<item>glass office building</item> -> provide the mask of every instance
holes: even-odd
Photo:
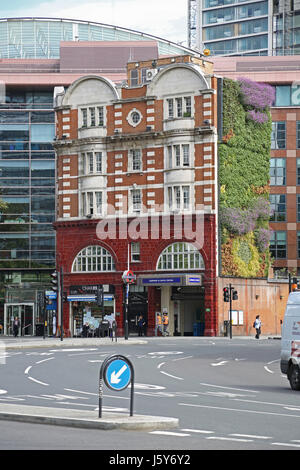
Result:
[[[206,47],[211,51],[211,55],[235,56],[248,55],[259,56],[274,55],[294,55],[300,53],[300,0],[206,0],[188,0],[188,46],[203,51]]]
[[[0,334],[11,335],[13,319],[18,316],[20,320],[19,335],[32,335],[41,334],[43,321],[48,320],[47,334],[52,334],[52,319],[56,312],[55,300],[46,311],[41,304],[45,290],[51,290],[51,275],[56,266],[56,239],[53,224],[56,214],[56,176],[55,153],[52,145],[55,132],[53,101],[55,86],[68,86],[80,74],[88,73],[81,64],[83,55],[89,55],[86,49],[73,53],[72,70],[65,70],[63,63],[62,53],[61,41],[73,42],[72,46],[101,42],[120,41],[120,53],[114,56],[110,79],[126,80],[126,66],[121,61],[124,47],[128,47],[128,55],[124,60],[128,60],[135,41],[143,41],[140,54],[144,54],[148,46],[148,54],[155,49],[159,55],[184,54],[189,49],[163,39],[139,32],[104,24],[65,19],[37,18],[12,18],[0,20],[0,199],[6,203],[6,209],[0,213]],[[110,61],[109,53],[104,45],[100,62]],[[91,53],[89,62],[94,63]]]

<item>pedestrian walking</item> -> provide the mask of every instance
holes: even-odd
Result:
[[[19,328],[20,324],[19,319],[18,317],[15,317],[13,324],[13,331],[14,337],[17,337],[19,332]]]
[[[144,329],[145,325],[145,321],[143,315],[140,315],[138,319],[138,336],[143,336]]]
[[[169,322],[168,315],[169,314],[165,313],[163,315],[163,335],[165,336],[169,336],[168,328]]]
[[[255,320],[253,324],[253,326],[256,330],[256,333],[255,338],[258,339],[259,339],[259,337],[261,333],[261,327],[262,323],[261,322],[260,317],[261,316],[257,315]]]

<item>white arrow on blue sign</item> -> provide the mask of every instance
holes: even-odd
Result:
[[[105,371],[105,380],[107,384],[111,389],[119,391],[125,389],[129,385],[131,378],[131,370],[129,364],[125,361],[120,359],[116,359],[109,363]]]

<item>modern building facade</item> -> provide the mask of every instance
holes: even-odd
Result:
[[[0,20],[0,175],[1,199],[7,203],[7,209],[1,214],[0,223],[0,286],[0,333],[12,335],[12,320],[17,315],[21,321],[20,334],[30,335],[41,334],[39,327],[45,319],[42,303],[44,291],[50,288],[50,274],[56,266],[56,239],[53,224],[56,217],[55,189],[56,185],[56,168],[53,141],[55,134],[55,120],[53,108],[53,100],[57,91],[67,88],[78,77],[92,73],[99,74],[116,83],[120,83],[126,79],[126,65],[129,60],[157,58],[161,55],[185,53],[187,49],[164,40],[138,32],[103,24],[63,19],[39,18],[11,18]],[[51,334],[52,316],[56,314],[55,301],[47,310],[49,328],[47,333]]]
[[[271,108],[272,126],[271,152],[270,159],[270,200],[273,213],[270,223],[272,231],[270,246],[271,253],[273,257],[275,274],[280,277],[288,272],[299,276],[300,272],[300,167],[300,84],[298,80],[300,61],[299,56],[284,57],[248,58],[244,57],[232,58],[213,58],[216,73],[232,79],[247,77],[258,82],[270,83],[276,90],[276,97],[275,102]]]
[[[56,148],[58,165],[58,217],[56,222],[58,267],[63,270],[64,291],[68,301],[64,302],[63,317],[59,319],[68,335],[76,335],[86,320],[98,330],[105,315],[115,313],[119,334],[124,334],[124,327],[128,319],[130,333],[136,329],[138,315],[142,313],[146,321],[148,334],[156,334],[156,312],[167,312],[169,316],[169,330],[171,334],[192,335],[195,323],[203,329],[202,334],[217,335],[217,193],[217,80],[214,76],[211,63],[191,56],[174,57],[170,58],[130,62],[128,66],[128,82],[119,88],[103,77],[89,76],[76,80],[65,93],[56,96]],[[129,268],[133,273],[137,282],[130,286],[128,318],[125,318],[126,297],[122,276]],[[104,307],[95,304],[95,290],[98,285],[104,285]],[[143,69],[148,80],[143,84]]]
[[[188,0],[188,42],[189,46],[202,51],[207,48],[211,51],[211,55],[264,55],[290,55],[299,54],[300,40],[300,1],[291,2],[286,0],[264,0],[260,1],[252,0]]]

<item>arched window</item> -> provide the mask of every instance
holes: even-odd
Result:
[[[111,271],[115,271],[115,266],[113,258],[109,252],[104,248],[95,244],[94,246],[89,246],[83,249],[79,252],[74,260],[72,267],[72,272],[96,272]]]
[[[177,242],[168,246],[161,254],[158,260],[157,266],[157,270],[189,270],[194,269],[201,270],[205,269],[204,261],[202,256],[195,246],[189,243],[181,242]]]

